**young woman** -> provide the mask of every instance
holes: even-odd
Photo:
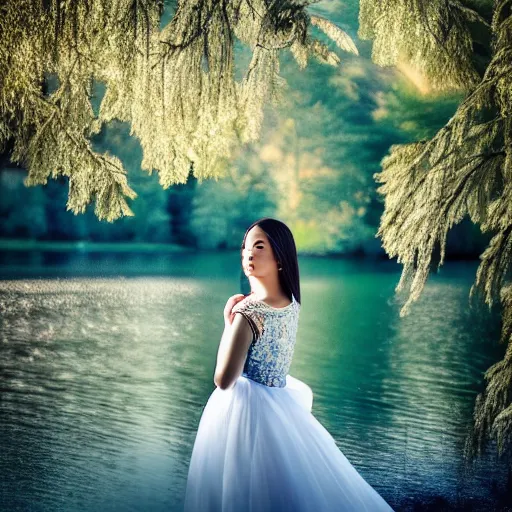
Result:
[[[242,266],[252,288],[248,296],[237,294],[229,298],[224,309],[225,329],[219,346],[214,381],[217,387],[210,396],[201,416],[189,468],[185,500],[185,512],[280,512],[391,511],[391,507],[362,477],[341,452],[332,437],[311,413],[313,396],[309,386],[288,374],[294,350],[301,303],[297,254],[292,233],[284,223],[271,218],[263,218],[252,224],[245,233],[242,245]]]

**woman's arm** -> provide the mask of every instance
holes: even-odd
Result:
[[[214,382],[220,389],[227,389],[233,385],[242,372],[248,351],[252,341],[253,335],[252,330],[246,318],[241,314],[235,314],[232,324],[225,320],[225,327],[218,350],[216,367],[214,375]]]
[[[224,330],[221,339],[218,350],[217,357],[217,368],[219,365],[219,360],[221,360],[225,358],[226,352],[228,346],[228,342],[227,340],[229,332],[231,328],[231,324],[227,322],[225,322]]]

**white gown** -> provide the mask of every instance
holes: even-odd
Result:
[[[239,312],[249,320],[254,336],[242,373],[233,386],[225,390],[216,388],[210,396],[204,408],[199,424],[189,467],[185,499],[185,512],[277,512],[392,511],[391,507],[363,478],[340,451],[331,435],[311,413],[313,394],[308,385],[288,374],[294,350],[300,306],[293,296],[291,305],[281,308],[274,308],[250,295],[234,306],[233,312]]]

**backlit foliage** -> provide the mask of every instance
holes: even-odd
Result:
[[[378,24],[365,24],[363,34],[377,38],[378,44],[373,54],[381,63],[392,63],[410,35],[398,32],[412,19],[411,31],[416,23],[419,36],[418,53],[413,56],[411,44],[408,58],[425,72],[435,87],[458,87],[466,83],[469,87],[468,93],[449,122],[431,139],[403,145],[394,145],[382,162],[382,172],[375,174],[376,181],[382,184],[378,190],[385,198],[385,209],[378,232],[387,253],[404,265],[397,291],[408,289],[408,297],[400,312],[402,316],[408,313],[411,304],[419,298],[431,269],[444,263],[447,232],[467,215],[486,232],[494,236],[483,254],[470,295],[471,299],[478,296],[490,306],[501,303],[503,310],[502,342],[508,345],[504,359],[486,371],[487,389],[477,398],[474,416],[474,428],[466,443],[465,451],[468,458],[480,453],[486,441],[495,438],[500,455],[512,444],[512,294],[509,282],[509,270],[512,252],[512,0],[499,0],[495,2],[491,24],[492,35],[491,58],[482,78],[477,84],[470,63],[470,45],[466,38],[465,21],[480,21],[479,16],[456,2],[426,2],[421,10],[429,13],[430,26],[421,28],[421,16],[414,10],[405,15],[405,2],[362,2],[362,17],[378,16],[372,9],[382,9]],[[451,34],[434,49],[439,19],[454,23]],[[387,10],[391,5],[404,15],[392,15]],[[460,37],[460,46],[456,51],[452,37]]]
[[[180,3],[171,21],[161,29],[160,24],[163,8],[161,1],[133,2],[129,0],[7,0],[0,7],[0,150],[5,149],[9,139],[15,141],[11,158],[28,169],[27,185],[45,184],[48,178],[64,175],[69,177],[68,209],[81,214],[93,200],[98,218],[112,221],[124,215],[133,215],[126,198],[135,198],[136,194],[127,183],[126,172],[118,157],[94,152],[88,138],[100,131],[103,124],[115,119],[130,123],[131,133],[139,139],[143,152],[142,168],[150,173],[157,169],[162,187],[186,182],[191,169],[198,180],[223,177],[228,161],[237,145],[259,138],[264,104],[278,101],[286,85],[279,73],[279,52],[289,47],[302,68],[311,56],[331,65],[339,64],[339,57],[309,33],[313,25],[328,35],[342,50],[357,53],[354,43],[341,29],[321,17],[308,15],[306,6],[314,2],[249,0],[187,0]],[[251,48],[252,59],[241,81],[235,81],[235,41]],[[104,83],[106,90],[97,117],[91,105],[93,80]],[[43,82],[47,76],[57,77],[57,89],[43,95]]]
[[[428,1],[424,0],[409,2],[402,0],[382,0],[377,2],[370,0],[361,0],[360,4],[358,36],[362,39],[373,39],[372,60],[379,65],[387,66],[405,63],[422,72],[433,89],[444,90],[448,88],[464,89],[476,85],[481,79],[475,68],[473,40],[470,26],[472,22],[488,26],[487,21],[474,10],[467,7],[457,0],[442,0]]]

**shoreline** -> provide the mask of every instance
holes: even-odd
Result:
[[[128,242],[124,241],[114,242],[68,241],[47,241],[16,239],[0,239],[0,253],[30,252],[71,253],[79,254],[84,253],[139,253],[156,254],[161,253],[166,254],[206,253],[213,250],[168,243]],[[297,255],[313,258],[320,258],[352,260],[362,259],[368,261],[396,261],[396,258],[390,258],[383,252],[326,252],[299,251]],[[468,262],[480,260],[480,255],[456,254],[447,254],[444,262]],[[216,248],[215,251],[222,252],[231,252],[239,250],[235,248]]]
[[[195,249],[175,244],[159,243],[129,242],[111,242],[67,241],[44,241],[12,239],[0,239],[0,251],[23,251],[66,252],[148,252],[181,253],[193,251]]]

